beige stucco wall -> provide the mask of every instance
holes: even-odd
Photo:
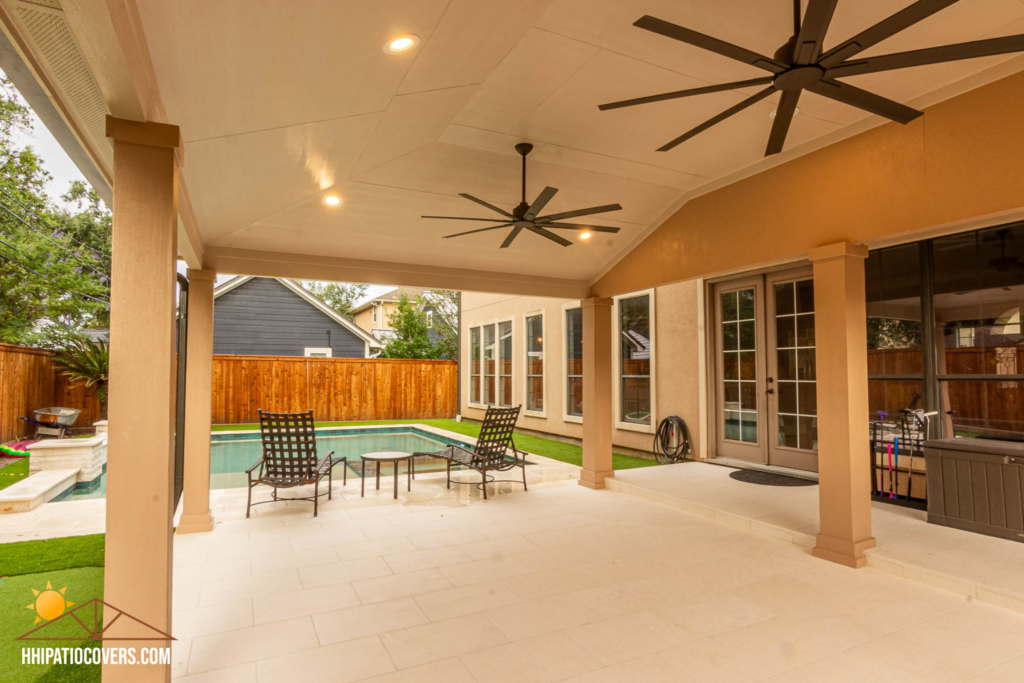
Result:
[[[397,304],[391,303],[385,303],[378,306],[378,318],[377,323],[373,322],[373,307],[371,306],[355,315],[355,324],[368,333],[371,333],[373,329],[389,328],[388,318],[395,310]]]
[[[464,292],[462,298],[462,359],[461,381],[463,385],[461,415],[471,419],[482,419],[486,409],[470,405],[470,343],[469,328],[511,319],[513,324],[513,405],[525,404],[525,318],[538,312],[544,313],[545,393],[545,410],[543,416],[525,411],[519,423],[523,429],[582,439],[582,423],[565,417],[566,393],[565,387],[563,318],[565,304],[579,304],[571,300]],[[651,427],[644,432],[617,427],[613,429],[613,445],[647,451],[651,450],[655,428],[662,418],[671,415],[679,415],[688,425],[695,456],[701,452],[699,440],[700,404],[699,374],[701,366],[699,340],[703,332],[698,298],[701,286],[698,280],[656,288],[654,296],[654,413]]]

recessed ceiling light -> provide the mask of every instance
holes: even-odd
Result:
[[[777,110],[774,110],[770,112],[769,117],[772,119],[776,118]],[[800,111],[799,107],[795,107],[794,110],[794,116],[800,113]]]
[[[336,195],[331,194],[324,196],[322,201],[326,205],[332,207],[336,207],[342,205],[342,199]]]
[[[583,240],[587,240],[587,239],[591,238],[592,234],[590,232],[586,231],[581,233],[580,233],[579,237]]]
[[[393,38],[385,44],[384,49],[385,53],[399,53],[409,51],[418,45],[420,41],[419,37],[413,34],[407,34]]]

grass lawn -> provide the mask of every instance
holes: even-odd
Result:
[[[29,472],[29,458],[25,457],[0,469],[0,490],[1,490],[27,477]],[[4,567],[1,563],[0,567]]]
[[[580,446],[560,442],[529,435],[516,433],[515,442],[517,447],[526,451],[578,466],[582,466],[582,450]],[[476,438],[479,433],[480,425],[467,422],[458,422],[448,419],[425,419],[419,420],[367,421],[345,422],[317,422],[315,427],[341,427],[414,424],[423,424]],[[656,461],[619,454],[613,454],[613,469],[621,470],[658,465]],[[237,425],[214,425],[212,431],[259,430],[259,424],[241,424]]]
[[[0,545],[0,624],[0,672],[5,683],[78,683],[100,681],[100,667],[96,665],[22,665],[21,648],[34,646],[14,639],[35,627],[33,610],[25,608],[36,599],[33,590],[44,591],[48,583],[55,589],[66,588],[65,597],[67,601],[80,604],[103,596],[103,534],[88,536],[23,542]],[[79,637],[83,631],[74,621],[67,619],[53,626],[52,637]],[[56,643],[39,642],[39,646],[77,646],[74,642]]]

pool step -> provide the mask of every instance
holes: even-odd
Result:
[[[66,490],[75,486],[80,469],[55,469],[40,471],[0,491],[0,514],[11,512],[27,512],[55,498]]]

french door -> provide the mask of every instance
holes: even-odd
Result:
[[[715,324],[715,358],[716,449],[719,456],[817,472],[816,383],[813,284],[810,268],[746,277],[716,284],[713,288]]]

